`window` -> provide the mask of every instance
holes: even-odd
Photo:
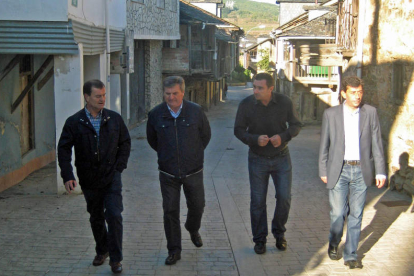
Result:
[[[157,0],[157,7],[160,8],[164,9],[165,7],[165,0]]]
[[[405,95],[403,82],[404,84],[404,65],[401,63],[394,63],[393,65],[392,78],[392,92],[393,98],[400,101],[404,101],[404,97]]]

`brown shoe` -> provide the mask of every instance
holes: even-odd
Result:
[[[121,273],[123,269],[122,270],[122,266],[121,262],[111,262],[110,260],[109,264],[111,267],[112,272],[116,274],[119,273]]]
[[[93,261],[93,266],[99,266],[103,264],[106,258],[108,258],[109,254],[110,253],[107,253],[103,255],[96,255]]]

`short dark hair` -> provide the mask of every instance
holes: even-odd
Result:
[[[361,85],[363,88],[363,80],[356,76],[347,76],[342,79],[341,86],[341,91],[346,91],[348,87],[348,86],[353,87],[358,87]]]
[[[93,88],[101,89],[105,87],[104,83],[101,81],[97,79],[93,79],[95,80],[90,80],[85,83],[83,87],[83,92],[84,96],[86,93],[89,97],[91,95],[92,89]]]
[[[180,76],[170,76],[166,78],[165,78],[163,82],[163,88],[169,88],[173,87],[178,84],[180,88],[180,89],[183,93],[185,90],[185,83],[184,79]]]
[[[268,88],[274,86],[275,84],[274,78],[269,74],[267,73],[259,73],[254,76],[253,80],[266,80],[266,84]]]

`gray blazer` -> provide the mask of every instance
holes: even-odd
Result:
[[[340,176],[342,169],[345,150],[344,117],[343,112],[343,104],[332,107],[324,111],[321,134],[319,157],[319,177],[327,176],[327,188],[330,189],[334,188]],[[359,122],[360,146],[360,159],[364,182],[368,186],[372,184],[374,179],[374,173],[386,175],[385,162],[381,137],[381,133],[378,116],[375,108],[365,104],[360,107]]]

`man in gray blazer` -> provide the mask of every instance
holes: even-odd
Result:
[[[329,190],[330,214],[330,229],[328,255],[333,260],[337,260],[338,256],[337,249],[342,237],[345,218],[347,217],[347,235],[343,254],[344,264],[350,268],[362,268],[362,264],[357,259],[357,251],[361,229],[362,216],[365,203],[367,187],[373,183],[376,171],[375,182],[377,187],[381,188],[385,185],[386,173],[380,127],[377,113],[375,108],[366,104],[362,104],[363,90],[363,84],[361,79],[355,76],[350,76],[343,79],[341,87],[341,95],[346,101],[342,104],[325,110],[322,125],[319,158],[319,175]]]

